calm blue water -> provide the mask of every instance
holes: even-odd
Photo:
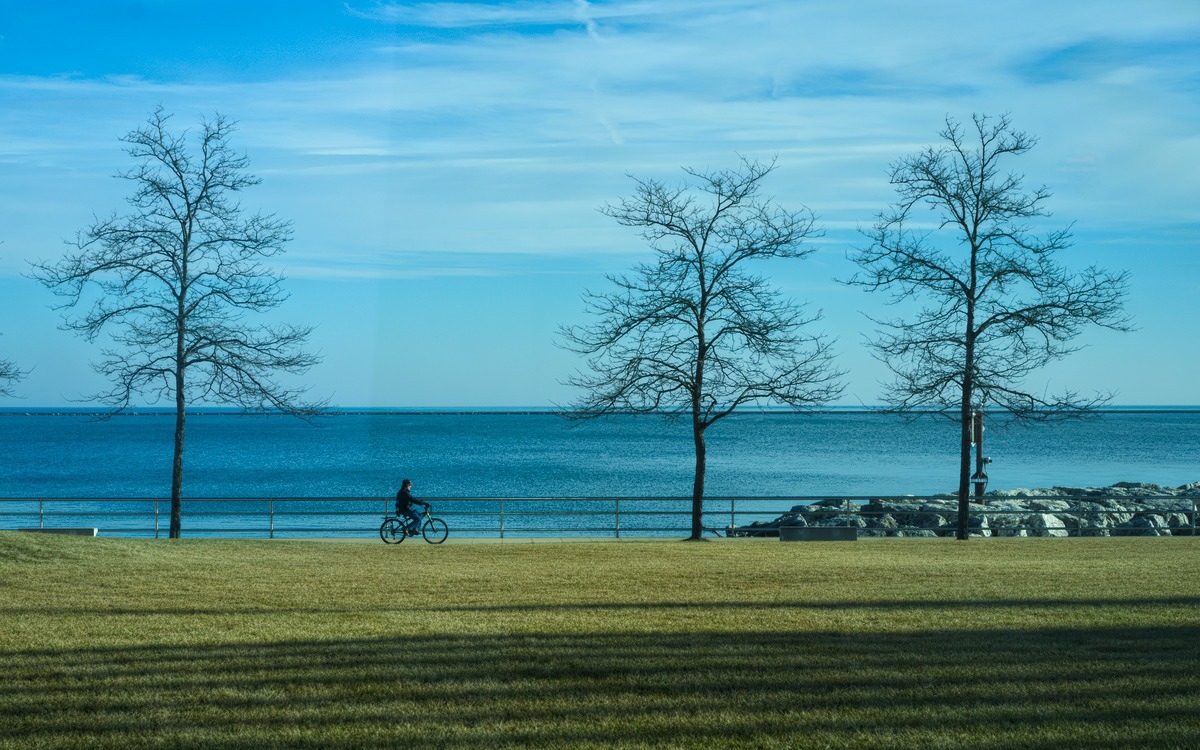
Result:
[[[350,413],[321,419],[314,425],[278,416],[201,413],[188,417],[184,496],[196,497],[332,497],[393,495],[402,477],[415,480],[418,496],[582,497],[587,496],[690,496],[693,459],[689,423],[648,416],[625,416],[577,425],[549,413],[386,413]],[[751,413],[732,416],[709,429],[708,494],[746,496],[929,494],[954,491],[957,485],[957,427],[932,416],[913,420],[875,413],[834,412],[817,414]],[[991,489],[1059,486],[1101,486],[1120,481],[1143,481],[1172,486],[1200,480],[1200,410],[1184,411],[1115,411],[1091,421],[1017,427],[992,424],[985,435]],[[0,497],[161,497],[169,494],[173,417],[166,415],[124,415],[103,423],[81,415],[30,415],[0,410]]]

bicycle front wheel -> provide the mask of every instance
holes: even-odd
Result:
[[[438,518],[431,518],[422,526],[422,535],[427,542],[433,544],[439,544],[445,541],[448,535],[448,525],[442,520]]]
[[[384,543],[389,544],[399,544],[405,539],[405,528],[403,522],[398,517],[388,517],[382,524],[379,531],[380,536]]]

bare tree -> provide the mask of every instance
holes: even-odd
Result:
[[[586,312],[599,317],[595,324],[560,328],[563,346],[586,357],[590,373],[579,373],[566,382],[587,392],[572,408],[571,416],[589,418],[625,411],[690,415],[695,454],[690,539],[701,539],[706,454],[705,430],[740,406],[773,402],[800,408],[828,401],[842,392],[827,340],[804,331],[821,316],[808,314],[743,267],[750,261],[772,258],[802,258],[813,252],[804,242],[820,234],[809,211],[790,212],[758,197],[761,182],[776,166],[743,160],[741,169],[705,172],[684,169],[692,183],[671,188],[655,180],[636,180],[635,196],[601,210],[622,225],[639,228],[657,256],[655,262],[636,266],[631,276],[607,276],[617,289],[606,293],[585,293]]]
[[[862,269],[849,283],[890,293],[893,302],[925,303],[910,319],[874,320],[881,327],[871,345],[896,377],[883,394],[885,401],[902,411],[933,410],[949,414],[961,425],[957,538],[967,539],[973,410],[994,407],[1025,421],[1082,415],[1110,400],[1108,395],[1085,397],[1071,391],[1052,396],[1026,383],[1032,372],[1079,349],[1072,343],[1088,323],[1121,331],[1130,327],[1122,309],[1129,273],[1109,273],[1092,266],[1071,274],[1055,261],[1055,253],[1071,246],[1071,227],[1036,234],[1034,224],[1049,215],[1043,207],[1050,194],[1045,186],[1026,192],[1020,175],[1006,171],[1008,160],[1032,149],[1037,139],[1012,128],[1009,118],[974,115],[972,128],[964,128],[949,118],[939,135],[943,143],[892,164],[890,178],[900,199],[865,233],[872,244],[851,256]]]
[[[99,220],[76,236],[75,251],[57,261],[34,263],[32,276],[66,299],[59,309],[87,306],[86,313],[65,317],[64,327],[93,342],[106,330],[117,348],[104,350],[94,368],[114,383],[112,388],[94,397],[111,407],[109,417],[127,408],[139,394],[151,402],[173,400],[175,411],[170,538],[180,536],[186,407],[193,403],[226,404],[265,409],[305,417],[317,413],[324,405],[302,401],[306,389],[282,386],[272,379],[274,372],[301,374],[320,359],[300,349],[312,329],[302,326],[254,324],[246,320],[248,314],[269,311],[285,299],[280,276],[263,262],[281,252],[291,235],[290,224],[271,215],[245,215],[235,195],[261,181],[246,173],[248,158],[234,152],[229,142],[235,123],[219,115],[202,123],[194,152],[189,148],[187,131],[177,134],[169,130],[169,118],[159,107],[144,126],[122,138],[138,166],[118,176],[134,183],[130,214]]]

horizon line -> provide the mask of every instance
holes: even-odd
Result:
[[[554,406],[522,406],[516,405],[478,406],[353,406],[331,407],[324,413],[316,416],[393,415],[471,415],[475,414],[512,415],[569,414],[573,409]],[[832,405],[802,409],[773,405],[748,407],[735,410],[737,414],[807,415],[837,413],[898,413],[888,405]],[[0,406],[0,416],[92,416],[108,413],[110,409],[100,406]],[[1163,413],[1200,411],[1200,404],[1136,404],[1132,405],[1112,405],[1094,409],[1094,413]],[[198,416],[211,415],[287,416],[286,412],[266,409],[246,409],[228,406],[190,406],[185,409],[185,414]],[[149,416],[172,415],[176,412],[173,407],[139,406],[116,411],[112,416]],[[630,416],[634,415],[663,416],[687,413],[667,410],[648,412],[633,410],[619,410],[611,416]],[[907,413],[912,414],[946,414],[946,410],[918,409]],[[1006,413],[997,409],[996,414]]]

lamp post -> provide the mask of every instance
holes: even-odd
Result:
[[[984,428],[984,411],[981,403],[980,408],[972,413],[973,443],[975,448],[976,470],[971,479],[975,488],[975,499],[981,504],[985,504],[984,496],[988,478],[985,470],[986,464],[992,462],[990,458],[985,457],[983,440]]]

